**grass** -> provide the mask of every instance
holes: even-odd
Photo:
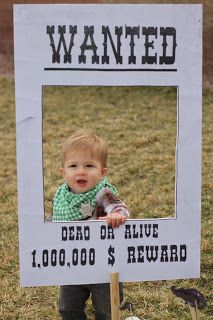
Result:
[[[62,181],[59,174],[60,160],[60,147],[66,137],[81,126],[90,130],[94,130],[108,141],[110,153],[108,166],[110,179],[118,188],[122,199],[126,202],[130,209],[133,217],[165,217],[174,215],[175,152],[176,134],[176,88],[133,88],[75,87],[44,87],[43,107],[44,113],[43,134],[46,212],[51,211],[51,200],[56,188]],[[14,83],[12,79],[0,78],[0,124],[2,133],[0,158],[1,200],[0,212],[1,230],[0,238],[1,254],[0,274],[1,278],[1,299],[0,320],[28,319],[39,320],[44,319],[59,320],[57,307],[58,295],[58,287],[19,288],[18,231],[16,177]],[[134,314],[141,319],[152,320],[191,319],[186,306],[170,292],[170,285],[189,287],[195,287],[203,293],[208,299],[208,306],[200,312],[200,320],[213,319],[212,296],[212,245],[213,229],[211,216],[213,205],[213,171],[212,167],[213,145],[212,141],[213,125],[213,90],[205,90],[203,96],[203,148],[202,159],[203,163],[202,176],[202,241],[201,274],[200,279],[130,283],[125,283],[125,298],[133,303],[135,310]],[[88,307],[89,320],[94,319],[90,301]],[[129,314],[122,312],[122,319]]]

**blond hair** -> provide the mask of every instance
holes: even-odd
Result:
[[[68,153],[73,152],[73,153],[81,151],[90,152],[91,156],[99,161],[100,161],[102,168],[105,168],[107,165],[107,146],[105,141],[94,133],[89,133],[82,130],[79,130],[73,134],[69,137],[68,138],[62,146],[61,157],[61,162],[63,167],[66,157]]]

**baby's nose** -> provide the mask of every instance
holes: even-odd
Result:
[[[78,174],[85,174],[86,171],[85,170],[84,166],[80,166],[78,170]]]

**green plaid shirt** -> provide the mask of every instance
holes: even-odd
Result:
[[[90,215],[89,211],[91,212],[95,209],[96,201],[96,196],[98,192],[104,188],[108,188],[116,195],[118,195],[116,188],[110,184],[107,178],[105,177],[92,189],[87,192],[83,193],[74,193],[71,191],[67,182],[60,186],[57,191],[54,197],[53,202],[53,222],[62,221],[74,221],[81,220]],[[88,210],[88,215],[87,213]]]

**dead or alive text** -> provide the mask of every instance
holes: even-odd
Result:
[[[184,244],[178,245],[172,244],[174,245],[165,245],[157,246],[159,245],[149,246],[129,246],[127,249],[127,264],[134,263],[157,262],[185,262],[187,259],[187,246]]]
[[[175,63],[176,57],[176,29],[171,26],[164,27],[148,26],[117,26],[111,27],[103,25],[99,30],[94,26],[60,25],[56,26],[52,25],[46,25],[46,32],[49,37],[51,49],[52,49],[51,56],[52,63],[60,63],[73,64],[71,63],[83,64],[90,63],[98,65],[108,65],[111,63],[133,65],[140,64],[145,65],[160,64],[171,65]]]
[[[149,238],[158,238],[158,224],[127,224],[127,222],[124,226],[124,238],[126,239]],[[91,236],[90,227],[87,225],[77,226],[74,225],[70,226],[62,226],[61,231],[61,240],[64,241],[89,241]],[[99,231],[99,237],[102,241],[103,240],[115,239],[114,229],[112,227],[105,225],[101,225]]]
[[[61,237],[62,241],[89,241],[90,239],[91,232],[90,231],[90,227],[87,225],[77,226],[73,225],[73,226],[66,227],[68,226],[62,226],[61,233]],[[114,232],[111,226],[101,225],[100,228],[99,235],[100,239],[104,240],[105,239],[114,239]]]
[[[125,231],[124,238],[127,239],[147,238],[158,238],[158,224],[127,224],[126,222],[125,227]]]

